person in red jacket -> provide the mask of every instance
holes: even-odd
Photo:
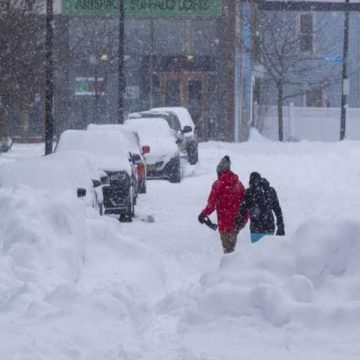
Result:
[[[231,164],[229,156],[224,156],[219,163],[217,167],[217,171],[218,179],[213,183],[206,207],[202,211],[198,217],[199,223],[204,223],[207,216],[208,216],[216,210],[218,221],[218,228],[224,251],[224,253],[230,253],[234,251],[236,246],[238,231],[236,220],[241,204],[244,198],[245,189],[238,176],[230,170]]]

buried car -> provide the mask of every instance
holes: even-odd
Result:
[[[166,120],[169,126],[173,133],[173,135],[176,139],[176,142],[179,148],[180,154],[181,157],[185,157],[190,162],[187,150],[187,141],[184,135],[185,134],[192,132],[191,126],[186,125],[182,128],[179,120],[176,114],[170,111],[141,111],[143,112],[130,113],[127,118],[162,118]]]
[[[146,145],[150,147],[150,152],[144,155],[146,160],[147,168],[147,174],[148,178],[159,178],[168,179],[170,182],[177,183],[181,181],[181,172],[180,153],[173,133],[165,119],[161,118],[141,118],[129,118],[125,121],[125,125],[139,134],[141,144]]]
[[[79,152],[70,152],[61,154],[52,154],[45,157],[41,157],[29,159],[21,159],[5,163],[0,168],[0,186],[13,188],[20,186],[26,186],[33,189],[43,191],[54,193],[64,196],[69,196],[82,198],[86,205],[95,208],[102,216],[103,212],[103,197],[100,179],[103,173],[98,171],[92,161],[86,154]]]
[[[120,132],[76,130],[66,130],[61,135],[55,149],[56,152],[64,152],[76,150],[87,152],[96,165],[97,169],[107,173],[102,178],[102,184],[104,203],[104,213],[119,215],[119,221],[131,221],[134,214],[134,209],[136,198],[136,183],[135,172],[130,154],[128,150],[126,141]]]
[[[198,163],[198,139],[196,133],[195,125],[189,112],[185,107],[159,107],[150,109],[150,112],[168,112],[173,114],[177,117],[180,124],[182,130],[187,130],[184,132],[185,142],[185,147],[188,157],[188,161],[191,165]]]
[[[126,139],[128,143],[127,148],[131,155],[132,161],[136,167],[137,187],[137,193],[146,193],[146,162],[144,156],[145,153],[149,152],[149,147],[145,146],[141,147],[140,142],[139,135],[134,131],[128,128],[122,124],[89,124],[86,130],[95,131],[118,131],[122,133]]]

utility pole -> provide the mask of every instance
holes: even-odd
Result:
[[[124,41],[125,19],[125,13],[124,0],[119,0],[119,33],[118,56],[118,112],[117,123],[123,124],[124,120],[124,105],[126,86],[125,82],[124,63]]]
[[[346,113],[348,104],[347,102],[347,98],[349,94],[349,81],[347,71],[348,54],[349,40],[349,11],[347,8],[344,13],[344,29],[343,52],[342,75],[342,88],[341,107],[340,130],[340,140],[344,140],[346,132]],[[350,0],[345,0],[345,4],[348,5]]]
[[[150,72],[149,81],[150,92],[149,95],[149,104],[151,109],[154,105],[153,92],[153,83],[154,63],[154,20],[150,18],[150,48],[149,67],[149,74]]]
[[[47,0],[46,5],[46,41],[45,45],[46,49],[45,68],[45,122],[44,126],[45,148],[45,155],[51,154],[53,149],[53,34],[54,36],[53,27],[53,0]]]
[[[242,18],[242,2],[238,1],[235,4],[235,12],[236,16],[235,21],[235,47],[234,70],[234,141],[239,143],[240,137],[240,132],[241,126],[240,122],[242,118],[241,115],[241,111],[242,103],[241,99],[242,89],[242,67],[241,50],[240,48],[242,32],[241,30]]]

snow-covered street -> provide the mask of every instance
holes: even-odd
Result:
[[[199,149],[200,164],[185,168],[185,177],[179,185],[159,180],[148,181],[148,192],[139,196],[133,223],[121,223],[111,217],[102,217],[75,198],[66,198],[24,187],[0,189],[0,327],[3,331],[0,340],[0,360],[218,360],[264,359],[351,360],[360,358],[360,262],[360,215],[358,209],[360,194],[359,142],[323,143],[282,143],[262,141],[255,137],[250,142],[239,144],[216,142],[201,143]],[[218,233],[198,223],[197,216],[206,204],[218,161],[226,154],[230,156],[233,170],[247,187],[249,174],[255,170],[265,176],[277,191],[284,215],[286,237],[267,237],[255,244],[250,243],[248,226],[240,233],[235,254],[223,255]],[[41,156],[40,145],[15,145],[10,153],[0,155],[0,163],[26,156]]]

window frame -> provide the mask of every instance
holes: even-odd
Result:
[[[307,11],[305,12],[301,12],[298,14],[297,29],[297,34],[299,42],[299,50],[301,53],[308,54],[314,54],[316,50],[315,47],[315,39],[314,32],[316,16],[312,13]],[[302,25],[302,20],[301,20],[303,16],[307,16],[311,17],[312,31],[308,32],[303,32],[301,31]],[[303,38],[307,39],[311,38],[311,49],[302,49],[302,40]]]

